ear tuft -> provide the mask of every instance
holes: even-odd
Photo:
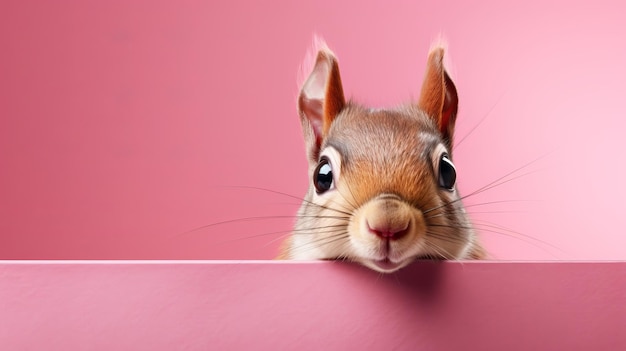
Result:
[[[458,95],[454,84],[445,69],[444,62],[444,53],[445,51],[443,47],[436,47],[431,50],[428,58],[427,67],[425,76],[418,105],[424,111],[435,121],[441,133],[449,148],[451,149],[455,123],[458,106]]]
[[[299,68],[297,79],[297,85],[300,89],[304,84],[310,73],[313,69],[319,52],[321,51],[332,52],[328,47],[327,43],[320,35],[314,34],[311,46],[309,47],[303,60]]]
[[[345,100],[337,61],[333,53],[324,44],[317,53],[315,63],[308,77],[302,85],[298,101],[298,108],[308,149],[310,159],[316,160],[321,144],[328,132],[333,121],[343,108],[345,104]]]

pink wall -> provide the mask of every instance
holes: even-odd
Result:
[[[388,4],[340,3],[325,0],[272,2],[232,1],[220,6],[208,1],[69,1],[4,1],[0,18],[0,258],[53,259],[194,259],[269,258],[274,255],[280,234],[260,234],[288,230],[293,219],[284,217],[219,225],[183,235],[189,229],[233,218],[294,215],[296,206],[293,199],[262,191],[227,187],[233,185],[260,187],[302,196],[307,185],[304,154],[295,105],[298,66],[316,32],[325,37],[338,56],[347,94],[372,105],[394,105],[417,95],[430,42],[442,32],[449,41],[451,69],[462,101],[457,131],[460,137],[479,126],[456,150],[461,192],[468,193],[544,154],[548,155],[519,173],[534,172],[467,200],[468,204],[515,200],[470,208],[473,216],[483,229],[491,222],[516,231],[498,234],[484,229],[481,236],[494,257],[504,259],[626,259],[626,217],[622,212],[624,165],[624,84],[626,80],[625,9],[616,2],[593,1],[583,6],[568,1],[482,2],[441,1]]]

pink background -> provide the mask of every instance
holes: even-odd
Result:
[[[322,0],[273,2],[233,1],[223,3],[187,1],[3,1],[0,13],[0,259],[262,259],[274,257],[280,236],[291,227],[297,200],[263,191],[229,186],[261,187],[301,197],[307,186],[304,153],[295,103],[299,65],[316,32],[324,37],[338,56],[346,94],[373,106],[391,106],[417,96],[430,43],[442,33],[449,43],[449,66],[461,98],[456,141],[478,126],[456,150],[455,156],[461,191],[466,194],[541,156],[548,155],[518,173],[533,172],[466,200],[466,204],[492,203],[469,208],[489,251],[498,259],[626,259],[626,217],[623,213],[624,139],[626,60],[624,9],[617,1],[580,3],[538,1],[511,3],[446,1],[348,4]],[[220,221],[264,216],[273,219],[236,221],[182,234],[191,229]],[[516,233],[494,228],[493,224],[512,229]]]

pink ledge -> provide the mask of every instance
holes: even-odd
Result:
[[[469,350],[626,350],[626,262],[577,262],[553,263],[517,262],[417,263],[393,275],[381,275],[355,265],[336,262],[208,261],[5,261],[0,264],[0,350],[261,350],[268,349],[301,350],[403,350],[460,349]]]

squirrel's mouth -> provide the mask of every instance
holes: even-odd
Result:
[[[378,260],[372,259],[370,261],[377,271],[386,273],[390,273],[399,269],[405,266],[409,263],[415,261],[434,261],[445,260],[445,258],[439,256],[428,254],[426,254],[404,259],[398,262],[391,261],[388,257]]]
[[[412,261],[413,258],[410,257],[406,258],[397,258],[393,260],[389,257],[392,257],[392,251],[389,240],[386,240],[380,249],[380,256],[383,258],[370,258],[369,260],[374,269],[385,273],[389,273],[399,269],[405,266]]]
[[[376,270],[386,273],[390,273],[397,270],[402,267],[404,267],[410,260],[406,259],[398,262],[394,262],[389,259],[387,256],[386,258],[379,260],[372,260],[370,261]]]
[[[378,260],[373,260],[373,263],[379,268],[384,271],[390,271],[394,270],[398,268],[399,264],[397,263],[392,262],[389,258],[384,258],[386,259]]]

